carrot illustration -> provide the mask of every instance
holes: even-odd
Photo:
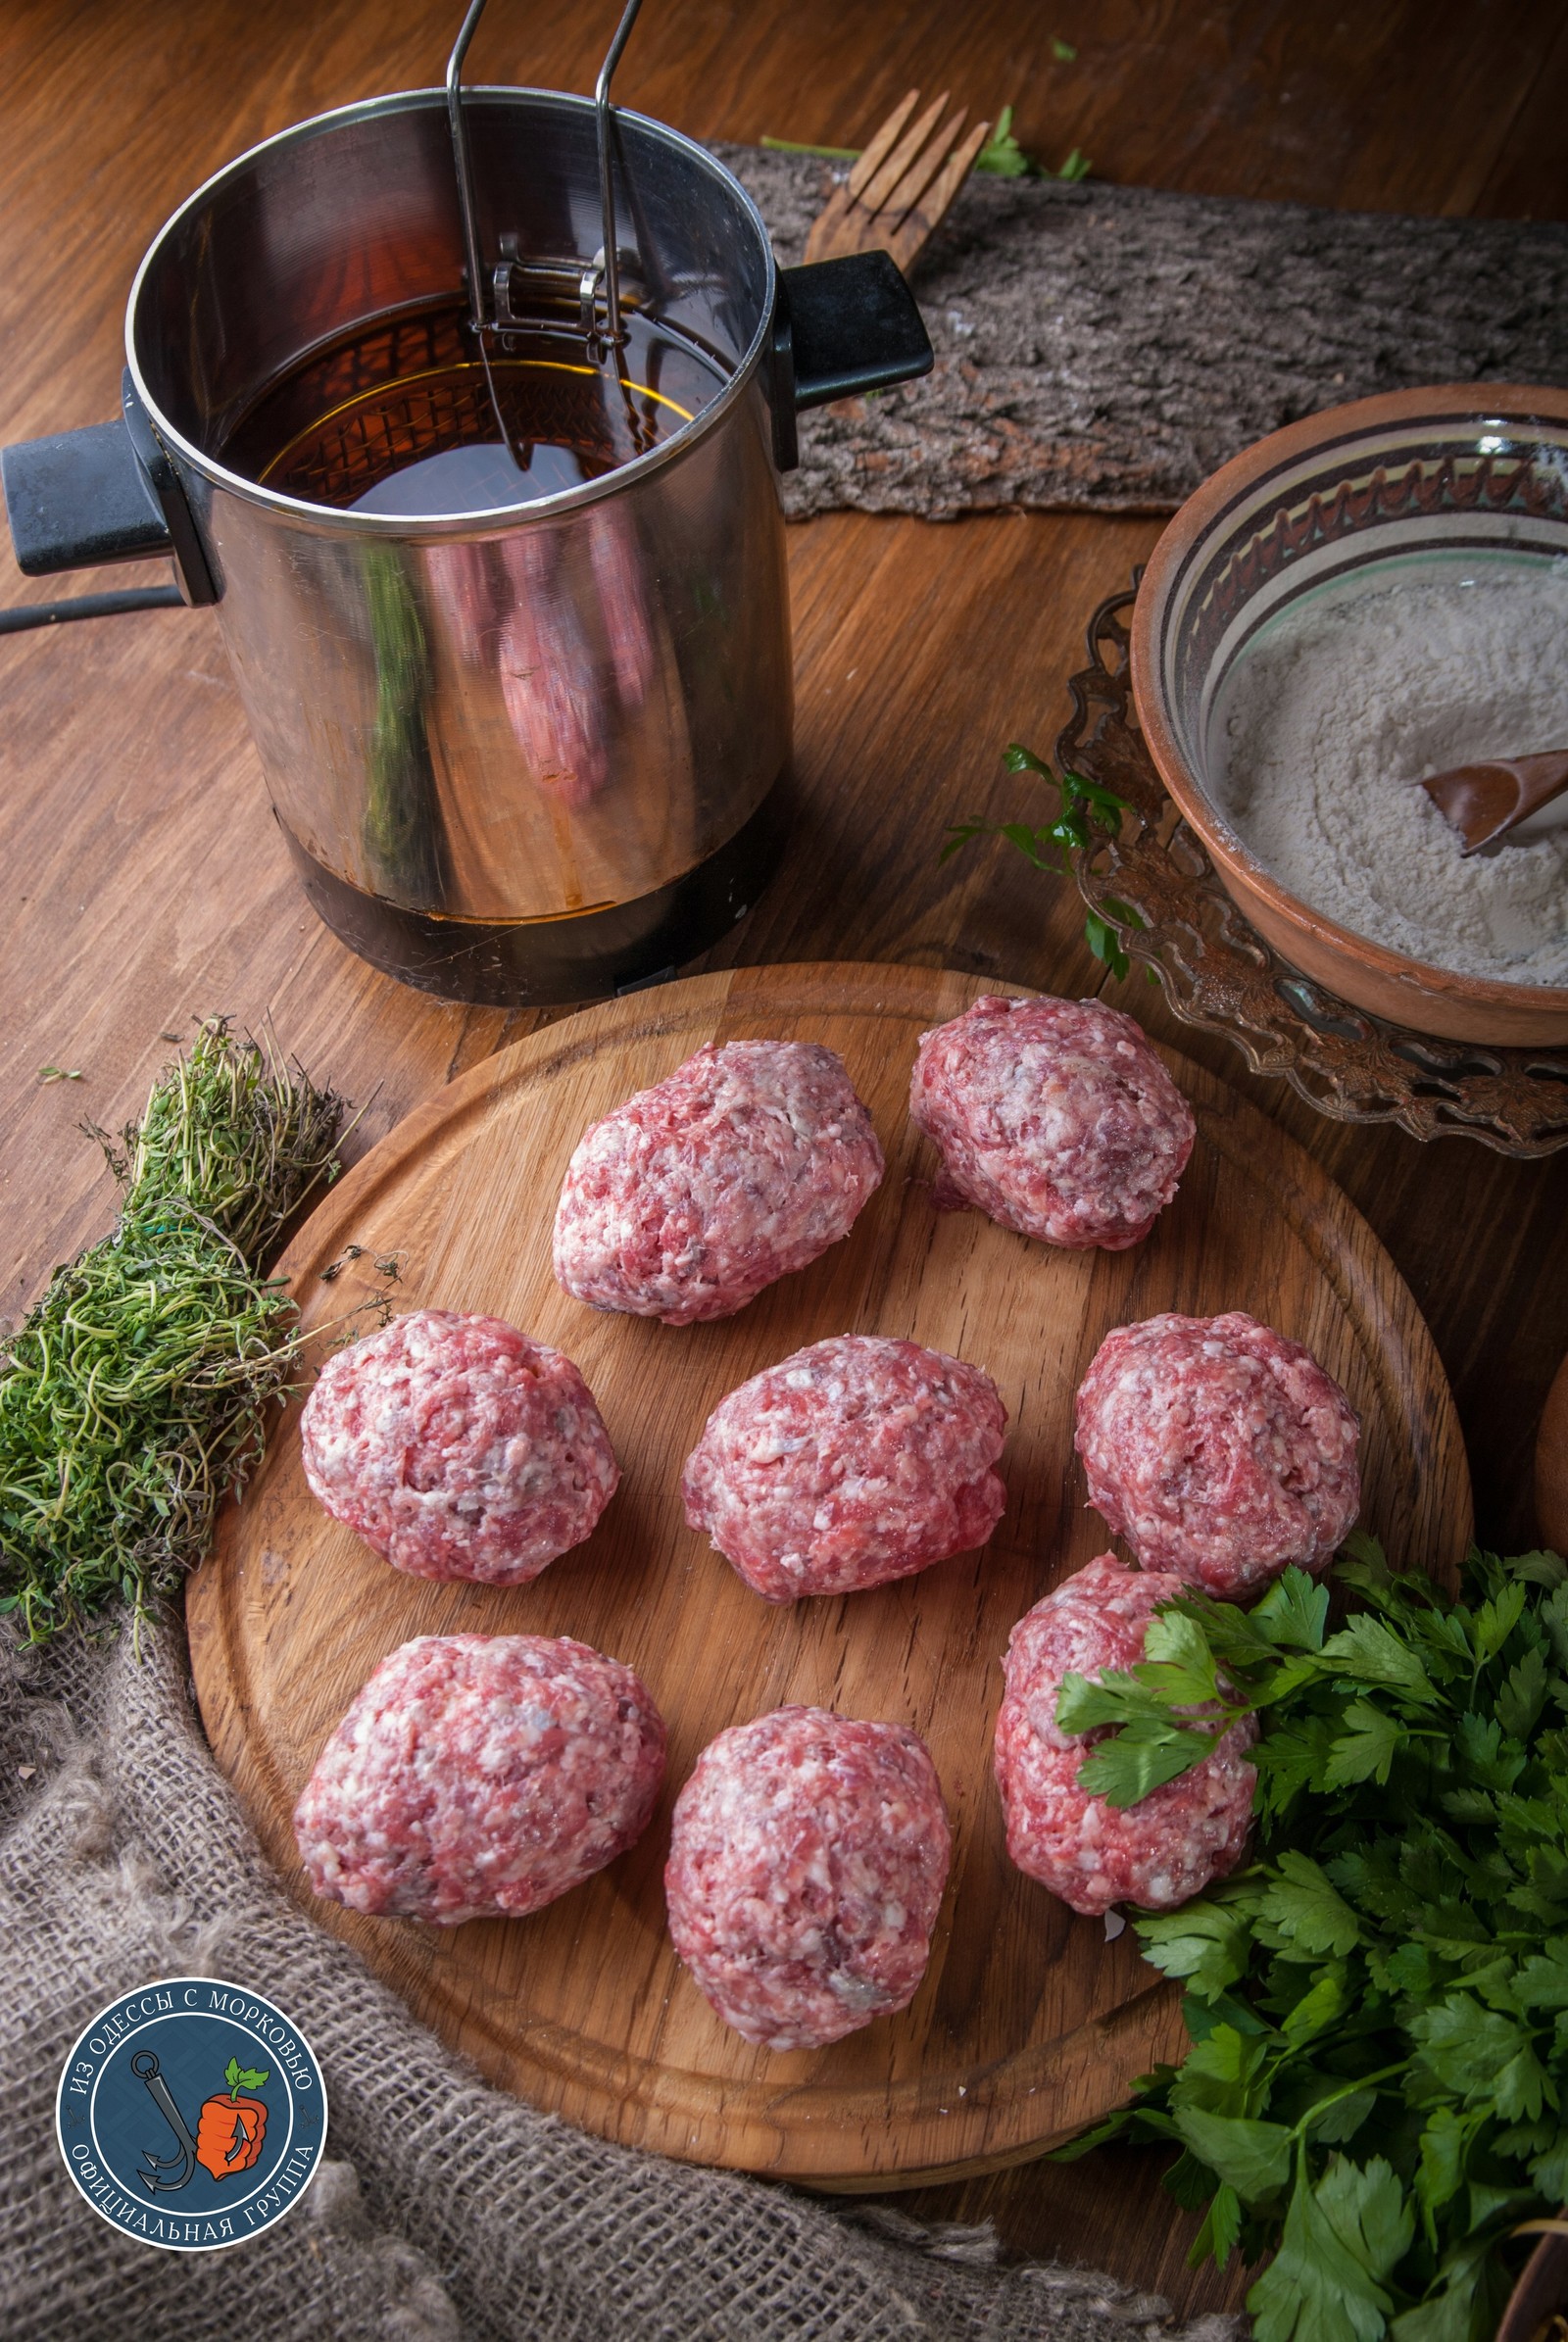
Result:
[[[260,2097],[248,2094],[262,2089],[270,2077],[270,2070],[244,2070],[232,2056],[225,2070],[228,2093],[212,2095],[202,2106],[198,2124],[196,2150],[198,2162],[218,2180],[250,2169],[261,2153],[267,2122],[267,2106]]]

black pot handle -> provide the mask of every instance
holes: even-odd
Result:
[[[196,608],[217,603],[220,591],[177,473],[126,373],[122,385],[122,415],[119,420],[0,449],[8,521],[19,566],[25,575],[36,576],[122,561],[172,558],[184,601]]]
[[[934,362],[931,344],[909,286],[890,255],[878,250],[780,270],[774,318],[772,397],[775,459],[782,472],[800,462],[795,417],[800,410],[849,396],[873,391],[929,373]]]

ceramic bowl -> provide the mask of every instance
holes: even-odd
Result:
[[[1269,435],[1217,471],[1180,510],[1156,545],[1137,597],[1131,638],[1133,695],[1141,728],[1165,788],[1209,854],[1229,895],[1277,951],[1307,976],[1372,1014],[1448,1039],[1524,1047],[1568,1044],[1568,989],[1472,977],[1419,961],[1344,927],[1297,899],[1252,856],[1208,794],[1215,710],[1228,676],[1258,631],[1296,601],[1371,563],[1453,554],[1568,556],[1568,390],[1475,384],[1387,394],[1338,407]]]
[[[1496,2332],[1495,2342],[1553,2342],[1553,2327],[1560,2329],[1568,2310],[1568,2230],[1558,2221],[1555,2232],[1544,2235],[1517,2280]]]

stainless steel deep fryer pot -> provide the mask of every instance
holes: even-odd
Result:
[[[450,84],[361,103],[289,128],[225,168],[176,211],[144,259],[129,299],[122,420],[5,450],[7,509],[20,564],[29,573],[171,556],[186,602],[215,607],[282,829],[315,907],[351,948],[402,979],[462,1000],[506,1002],[581,1000],[665,972],[714,940],[753,901],[776,857],[792,718],[791,652],[779,474],[796,461],[796,409],[924,372],[931,349],[905,282],[884,254],[780,271],[752,200],[714,157],[662,123],[608,106],[608,66],[597,102],[554,92],[458,86],[461,42]],[[441,305],[466,307],[473,395],[523,360],[628,434],[596,475],[487,510],[392,511],[349,501],[368,432],[453,426],[420,411],[459,378],[417,358]],[[317,401],[337,398],[302,494],[295,472],[240,460],[253,417],[322,352]],[[398,397],[375,391],[381,365]]]

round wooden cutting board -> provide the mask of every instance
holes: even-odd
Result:
[[[833,2188],[907,2184],[1029,2158],[1123,2101],[1134,2077],[1184,2041],[1175,1993],[1142,1963],[1131,1928],[1114,1943],[1009,1866],[989,1758],[1007,1632],[1026,1608],[1110,1541],[1085,1502],[1070,1437],[1073,1392],[1107,1329],[1157,1312],[1246,1309],[1309,1344],[1362,1413],[1366,1522],[1399,1561],[1451,1578],[1471,1533],[1469,1481],[1453,1406],[1428,1333],[1393,1264],[1344,1195],[1297,1146],[1204,1071],[1170,1060],[1198,1114],[1199,1140],[1178,1197],[1144,1244],[1128,1253],[1053,1250],[931,1203],[932,1152],[906,1118],[907,1078],[920,1035],[988,989],[962,976],[901,967],[819,965],[744,970],[684,981],[580,1013],[485,1061],[407,1119],[329,1194],[284,1258],[309,1325],[334,1318],[370,1281],[320,1275],[352,1244],[402,1256],[396,1302],[499,1314],[575,1358],[603,1408],[625,1477],[597,1533],[529,1586],[513,1590],[424,1582],[395,1572],[314,1505],[301,1472],[295,1408],[188,1593],[193,1669],[207,1732],[271,1857],[301,1901],[493,2080],[605,2137]],[[595,1878],[532,1918],[436,1927],[353,1915],[308,1896],[290,1830],[291,1808],[324,1740],[375,1664],[410,1636],[471,1630],[572,1635],[636,1667],[669,1723],[669,1773],[661,1809],[640,1844]],[[796,1700],[911,1724],[930,1745],[953,1816],[956,1858],[926,1977],[912,2007],[820,2052],[768,2053],[725,2028],[673,1958],[661,1888],[671,1801],[705,1743],[725,1727]],[[560,1292],[551,1274],[551,1220],[567,1158],[586,1125],[714,1039],[811,1038],[839,1050],[875,1118],[889,1172],[846,1242],[726,1322],[681,1330],[588,1310]],[[1010,1410],[1006,1516],[989,1546],[885,1589],[776,1608],[758,1599],[682,1518],[678,1474],[711,1408],[728,1390],[803,1344],[850,1330],[907,1337],[987,1366]]]

